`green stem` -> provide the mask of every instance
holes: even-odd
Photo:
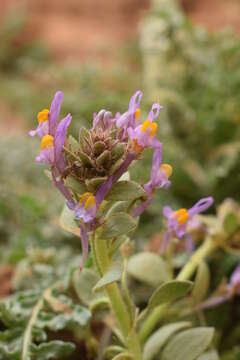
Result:
[[[42,308],[44,304],[44,299],[52,290],[53,286],[49,287],[50,288],[45,289],[40,298],[34,307],[30,318],[25,331],[24,333],[23,342],[23,347],[21,360],[28,360],[30,359],[29,354],[29,350],[32,340],[32,330],[35,323],[37,319],[38,315]]]
[[[192,256],[190,259],[180,272],[177,277],[177,280],[182,280],[182,281],[190,279],[201,262],[214,251],[217,247],[217,242],[210,238],[208,238],[197,250]]]
[[[104,286],[110,300],[112,307],[118,321],[120,328],[130,352],[134,355],[134,360],[142,360],[140,343],[135,330],[131,323],[129,314],[126,306],[122,298],[122,296],[117,284],[115,283]],[[96,257],[95,261],[100,269],[100,275],[102,276],[109,269],[110,265],[110,259],[108,253],[107,241],[94,237],[92,241],[93,248],[94,246],[93,256],[97,256]]]
[[[176,279],[181,281],[190,279],[194,273],[196,269],[203,259],[205,258],[215,250],[218,245],[212,238],[208,238],[197,250],[192,256],[188,262],[181,271],[178,275]],[[140,332],[140,340],[143,344],[145,341],[159,322],[167,311],[169,305],[166,304],[156,307],[144,322]]]

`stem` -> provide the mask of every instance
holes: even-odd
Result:
[[[113,283],[105,286],[105,289],[108,295],[114,312],[118,321],[121,331],[124,337],[130,351],[134,356],[134,360],[142,360],[140,344],[135,329],[131,324],[130,315],[127,310],[127,308],[122,298],[122,296],[117,284]],[[93,256],[96,257],[95,261],[100,269],[100,275],[103,276],[109,268],[110,264],[110,259],[108,255],[107,241],[94,237],[92,240],[92,244],[94,249]]]
[[[196,269],[203,259],[213,252],[218,246],[215,240],[208,238],[197,250],[192,256],[188,262],[181,271],[178,275],[176,279],[181,281],[190,279],[194,273]],[[170,304],[164,304],[155,308],[149,316],[144,322],[140,332],[140,339],[141,343],[145,343],[144,342],[162,318],[167,310],[169,305]]]
[[[23,341],[23,345],[22,356],[21,360],[29,360],[29,349],[32,339],[32,330],[35,323],[37,319],[38,315],[42,308],[44,303],[44,299],[51,291],[53,287],[52,285],[51,287],[47,288],[42,294],[42,295],[34,307],[30,318],[25,331],[24,334]]]
[[[191,278],[194,273],[196,269],[202,261],[205,258],[214,251],[217,246],[216,242],[210,238],[209,238],[202,244],[204,245],[200,246],[180,272],[177,277],[177,280],[187,280]]]

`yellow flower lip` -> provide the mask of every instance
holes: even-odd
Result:
[[[158,124],[155,122],[151,122],[150,119],[148,119],[142,124],[141,129],[142,132],[146,132],[149,128],[151,129],[150,136],[150,137],[154,137],[154,135],[155,135],[158,128]]]
[[[47,147],[49,148],[53,146],[54,140],[53,136],[49,135],[44,135],[46,136],[43,136],[41,143],[41,150],[43,150]]]
[[[181,225],[185,223],[189,220],[189,216],[188,212],[186,208],[182,208],[174,212],[174,219],[176,219],[177,220],[179,225]]]
[[[84,204],[84,209],[86,210],[90,208],[90,207],[95,205],[96,203],[95,196],[90,192],[85,192],[81,197],[79,203],[80,207],[81,206]]]
[[[165,163],[161,165],[161,170],[165,172],[168,178],[172,175],[173,170],[172,166],[166,163]]]
[[[50,109],[44,109],[38,113],[37,118],[39,123],[44,122],[48,120],[49,110]]]
[[[135,112],[135,119],[138,120],[140,119],[141,113],[141,109],[139,108],[137,108]]]

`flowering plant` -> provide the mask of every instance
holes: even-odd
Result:
[[[113,115],[104,109],[93,115],[93,127],[89,130],[81,127],[78,140],[66,134],[72,118],[70,114],[59,121],[60,110],[63,99],[63,92],[57,92],[49,109],[42,110],[38,115],[38,127],[30,132],[31,136],[38,136],[41,141],[41,151],[35,160],[48,166],[48,177],[64,197],[66,203],[60,218],[60,224],[66,230],[81,238],[82,254],[80,266],[74,267],[66,277],[46,288],[33,308],[24,333],[21,360],[40,357],[44,349],[52,348],[50,357],[69,354],[69,347],[64,354],[65,345],[56,342],[40,347],[33,342],[37,339],[36,331],[45,326],[54,326],[46,320],[46,305],[55,312],[64,314],[61,324],[67,325],[77,322],[82,326],[87,326],[92,315],[97,311],[107,307],[111,308],[115,318],[107,324],[114,336],[112,343],[102,349],[102,354],[98,352],[98,345],[90,339],[90,346],[100,358],[148,360],[160,358],[164,360],[177,359],[200,359],[200,355],[206,351],[212,343],[213,329],[209,327],[191,328],[192,324],[188,321],[171,322],[158,328],[158,324],[171,314],[180,299],[189,303],[190,314],[231,299],[235,295],[239,295],[239,266],[235,271],[222,293],[205,300],[202,296],[198,302],[193,302],[202,285],[198,275],[206,265],[204,260],[219,248],[227,249],[232,247],[229,237],[229,232],[223,230],[228,210],[220,211],[219,219],[207,220],[199,215],[213,204],[212,196],[201,199],[189,209],[172,210],[168,205],[163,208],[163,216],[166,220],[166,229],[160,249],[161,256],[146,251],[132,256],[132,243],[129,237],[137,227],[138,219],[151,203],[157,189],[168,190],[171,185],[172,166],[162,162],[162,145],[157,136],[158,125],[157,120],[162,107],[158,104],[153,104],[145,122],[140,122],[142,91],[137,91],[130,100],[128,109],[125,113]],[[148,182],[144,184],[131,181],[128,170],[141,160],[147,147],[153,153],[151,170]],[[128,276],[156,288],[150,295],[145,308],[136,306],[128,287]],[[175,270],[172,262],[176,241],[184,238],[189,259],[175,279]],[[69,293],[72,285],[82,305],[75,305],[73,301],[61,296],[61,292]],[[204,242],[195,248],[195,231],[202,231]],[[191,280],[197,269],[197,274],[194,286]],[[178,316],[185,316],[181,308]],[[57,329],[61,328],[58,318]]]

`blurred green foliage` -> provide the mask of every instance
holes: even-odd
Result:
[[[215,33],[210,33],[203,28],[193,26],[180,7],[176,0],[153,0],[151,9],[142,22],[141,43],[143,58],[143,68],[144,86],[150,101],[159,100],[165,107],[161,114],[160,132],[164,147],[164,158],[174,165],[173,185],[171,191],[180,202],[189,205],[203,195],[212,194],[215,198],[217,203],[227,197],[239,198],[238,186],[240,178],[239,168],[240,110],[240,70],[239,66],[240,50],[240,40],[232,31],[226,31]]]

